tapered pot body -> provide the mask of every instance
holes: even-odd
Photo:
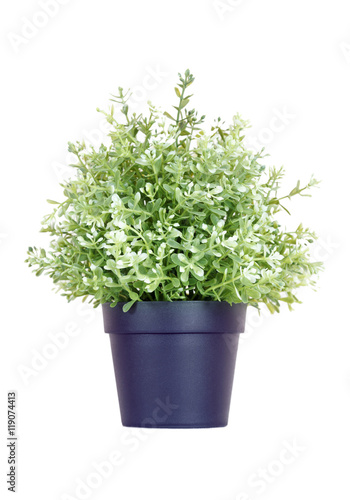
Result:
[[[117,307],[111,307],[109,303],[103,304],[104,327],[110,338],[122,422],[124,426],[137,427],[184,428],[222,427],[227,425],[230,405],[239,335],[244,332],[246,304],[236,304],[230,305],[226,302],[202,301],[177,301],[175,302],[136,302],[128,312],[122,312],[123,303],[118,303]]]

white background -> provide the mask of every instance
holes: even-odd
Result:
[[[349,224],[350,6],[346,0],[264,0],[194,0],[160,1],[67,0],[53,5],[50,19],[43,14],[45,1],[21,0],[1,3],[1,189],[0,234],[1,290],[1,395],[0,416],[1,498],[13,498],[6,490],[6,391],[18,391],[18,500],[70,500],[75,499],[172,500],[252,500],[258,498],[273,500],[349,498],[350,386],[348,299]],[[101,135],[101,116],[94,109],[108,106],[108,98],[121,85],[135,89],[134,109],[141,110],[147,99],[170,110],[178,73],[189,67],[196,77],[194,104],[211,119],[219,115],[228,121],[236,111],[252,121],[251,140],[266,146],[273,164],[286,166],[285,193],[299,178],[306,183],[313,172],[323,182],[312,198],[300,198],[293,203],[293,216],[282,220],[293,229],[301,220],[321,236],[313,254],[327,265],[317,293],[307,290],[302,293],[303,302],[292,314],[285,307],[279,315],[257,317],[250,312],[238,354],[229,426],[223,429],[135,431],[121,427],[108,337],[103,332],[101,313],[53,294],[49,278],[36,278],[23,263],[28,245],[46,245],[45,235],[38,233],[42,216],[51,210],[45,198],[60,198],[59,182],[67,159],[66,141],[81,139],[96,143]],[[96,475],[95,464],[108,461],[112,452],[120,452],[120,463],[103,479]],[[52,354],[52,338],[65,331],[68,344]],[[82,494],[76,487],[86,481],[95,487]],[[52,359],[41,358],[41,369],[33,369],[42,353],[51,353]],[[34,370],[24,377],[24,367]],[[294,445],[294,455],[285,450]]]

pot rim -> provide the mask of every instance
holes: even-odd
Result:
[[[105,332],[111,334],[162,334],[177,333],[181,334],[190,333],[244,333],[247,304],[241,303],[231,305],[226,301],[184,300],[178,301],[137,301],[127,313],[123,312],[122,307],[127,302],[120,302],[114,307],[110,307],[110,301],[102,304],[103,315]]]

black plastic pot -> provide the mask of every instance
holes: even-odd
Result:
[[[104,328],[110,337],[122,422],[125,427],[189,428],[220,427],[227,426],[239,334],[244,332],[246,309],[246,304],[235,304],[231,306],[226,302],[194,301],[178,301],[174,302],[136,302],[126,314],[122,310],[123,302],[113,308],[107,303],[103,305]]]

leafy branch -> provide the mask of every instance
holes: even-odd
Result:
[[[70,300],[80,297],[97,305],[106,302],[126,302],[125,311],[138,300],[222,300],[230,303],[245,302],[257,307],[264,302],[271,312],[279,311],[281,301],[290,307],[299,301],[294,292],[301,286],[313,286],[322,264],[311,260],[309,250],[317,236],[300,224],[295,231],[282,230],[275,216],[280,209],[288,210],[280,203],[297,195],[309,196],[309,190],[319,183],[313,178],[302,188],[300,181],[287,195],[279,196],[283,168],[267,171],[262,163],[264,155],[251,152],[244,144],[244,129],[249,125],[238,114],[227,128],[219,118],[208,135],[200,126],[205,119],[194,109],[188,109],[191,97],[187,90],[195,79],[188,69],[174,89],[178,100],[175,118],[166,112],[162,114],[150,103],[148,115],[129,113],[128,101],[131,93],[120,88],[111,100],[118,105],[125,118],[122,123],[116,121],[113,103],[108,111],[101,111],[112,126],[108,146],[102,144],[98,149],[87,148],[83,142],[69,143],[69,151],[76,156],[75,176],[63,184],[62,201],[47,200],[54,208],[42,221],[42,230],[50,236],[49,250],[29,247],[27,262],[37,275],[44,273],[51,277],[57,290]]]

